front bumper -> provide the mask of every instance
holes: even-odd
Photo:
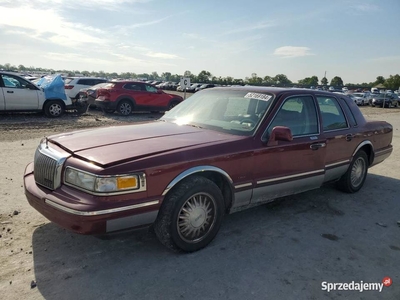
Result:
[[[101,204],[93,205],[83,205],[76,200],[76,195],[67,193],[71,188],[63,186],[55,191],[52,191],[37,185],[34,179],[32,162],[25,168],[24,181],[25,194],[30,205],[52,222],[64,228],[77,233],[84,234],[102,234],[132,228],[139,228],[150,225],[154,222],[157,216],[160,205],[159,199],[142,199],[145,201],[135,201],[135,203],[128,203],[124,206],[101,206]],[[90,194],[86,197],[93,197]],[[120,205],[120,201],[115,203]],[[84,197],[86,193],[82,193]]]

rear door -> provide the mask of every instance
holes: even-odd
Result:
[[[325,166],[326,172],[325,177],[325,181],[329,181],[338,178],[347,171],[353,152],[357,146],[358,140],[351,130],[352,125],[346,114],[344,112],[344,108],[340,105],[345,105],[344,100],[339,101],[335,96],[316,95],[321,117],[323,136],[326,140],[326,159]]]
[[[325,137],[321,136],[316,104],[314,98],[310,95],[302,95],[298,96],[290,96],[283,100],[281,105],[267,129],[268,137],[275,126],[284,126],[290,128],[293,136],[293,141],[279,141],[274,145],[267,145],[260,141],[259,147],[254,151],[254,171],[255,187],[253,191],[252,203],[266,202],[272,199],[320,187],[322,185],[324,177],[324,169],[326,150],[326,142]]]
[[[39,110],[39,94],[37,89],[29,89],[30,82],[21,78],[20,77],[8,74],[1,74],[2,79],[4,84],[3,91],[5,107],[5,110]]]

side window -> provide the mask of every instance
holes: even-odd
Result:
[[[299,97],[294,97],[286,99],[270,125],[269,126],[268,131],[269,135],[275,126],[284,126],[290,128],[293,136],[298,136],[315,134],[319,134],[318,126],[318,122],[315,104],[313,98],[310,96],[303,96]]]
[[[142,91],[142,89],[141,85],[133,83],[129,83],[127,84],[126,84],[122,87],[125,89],[136,91]]]
[[[31,83],[20,78],[10,75],[3,74],[2,77],[4,85],[4,87],[9,88],[16,88],[25,89]]]
[[[323,128],[324,131],[336,130],[341,129],[348,128],[348,123],[347,125],[346,119],[342,110],[336,98],[330,97],[321,96],[317,96],[317,99],[321,113]]]
[[[154,86],[148,85],[146,83],[145,87],[147,92],[155,93],[157,92],[157,88],[153,87]]]

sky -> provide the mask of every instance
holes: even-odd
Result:
[[[214,1],[136,0],[0,0],[0,64],[22,65],[62,70],[149,73],[161,73],[183,74],[187,69],[195,75],[204,69],[215,76],[240,78],[251,77],[254,72],[260,77],[284,74],[294,82],[307,77],[316,76],[321,80],[325,73],[329,81],[335,76],[341,77],[345,83],[374,82],[377,76],[387,77],[400,73],[400,0],[304,0]]]

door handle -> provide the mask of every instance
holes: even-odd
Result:
[[[7,91],[7,93],[14,93],[14,91]]]
[[[347,134],[345,138],[346,138],[346,141],[351,141],[354,136],[353,134]]]
[[[326,143],[315,143],[310,145],[310,149],[315,150],[319,150],[317,149],[326,147]]]

